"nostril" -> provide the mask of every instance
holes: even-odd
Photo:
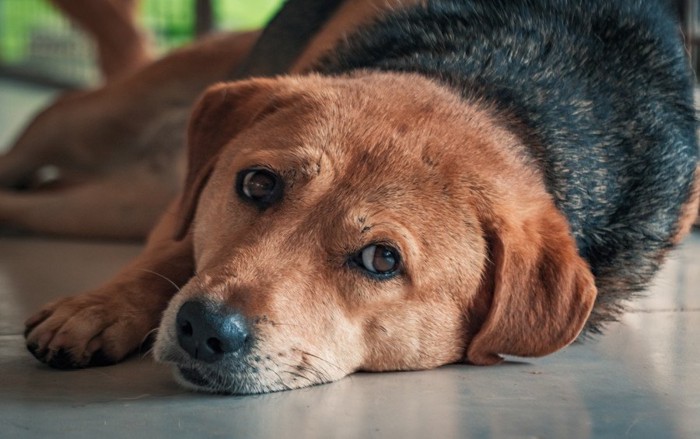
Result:
[[[207,339],[206,343],[213,353],[219,354],[223,354],[224,352],[221,341],[217,338],[212,337],[208,339]]]
[[[243,316],[224,307],[211,304],[196,300],[192,300],[184,303],[180,308],[176,316],[175,327],[179,344],[192,358],[211,363],[221,360],[225,355],[239,351],[250,344],[249,326]]]
[[[193,329],[191,323],[188,321],[186,321],[180,325],[180,334],[190,337],[193,335]]]

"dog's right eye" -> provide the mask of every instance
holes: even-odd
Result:
[[[254,168],[241,171],[237,177],[237,192],[242,199],[252,202],[262,209],[266,208],[281,198],[282,192],[282,183],[280,178],[270,170],[261,168]]]
[[[400,257],[397,250],[387,245],[379,244],[373,244],[364,248],[352,258],[352,263],[363,270],[371,276],[381,279],[388,279],[392,277],[399,271],[400,265]]]

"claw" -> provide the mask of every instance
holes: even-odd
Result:
[[[52,354],[46,363],[50,366],[57,369],[65,370],[72,369],[81,368],[81,366],[74,360],[72,356],[66,349],[60,349]]]
[[[39,350],[39,345],[35,343],[28,343],[26,346],[29,352],[36,358],[41,361],[43,361],[44,355],[43,351]]]
[[[88,366],[95,366],[97,367],[108,366],[116,364],[116,361],[111,358],[101,350],[97,350],[92,356],[89,362]]]

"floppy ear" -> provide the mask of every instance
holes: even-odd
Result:
[[[542,356],[553,352],[571,343],[581,331],[592,309],[597,293],[593,276],[587,264],[579,255],[565,218],[549,201],[549,207],[528,209],[515,215],[503,216],[492,220],[491,224],[486,226],[492,263],[491,278],[483,281],[491,290],[491,305],[483,324],[472,340],[467,351],[467,361],[477,365],[490,365],[503,361],[499,354],[522,356]]]
[[[217,161],[221,151],[236,135],[269,112],[274,106],[272,93],[279,81],[271,79],[255,79],[244,81],[218,84],[210,87],[196,103],[190,119],[188,130],[188,169],[184,187],[179,203],[178,224],[175,239],[180,240],[185,236],[194,217],[199,197]]]

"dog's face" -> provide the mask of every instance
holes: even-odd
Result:
[[[374,371],[423,369],[463,360],[478,364],[497,363],[499,354],[544,355],[569,343],[580,331],[595,298],[592,276],[576,252],[565,222],[542,189],[540,178],[519,155],[517,139],[492,122],[487,112],[467,106],[449,91],[418,77],[374,74],[349,78],[306,77],[251,81],[213,87],[200,102],[190,126],[190,172],[182,201],[183,231],[194,214],[192,228],[196,274],[170,304],[163,317],[156,346],[157,359],[175,364],[179,381],[192,388],[229,393],[255,393],[302,387],[335,380],[358,370]]]

